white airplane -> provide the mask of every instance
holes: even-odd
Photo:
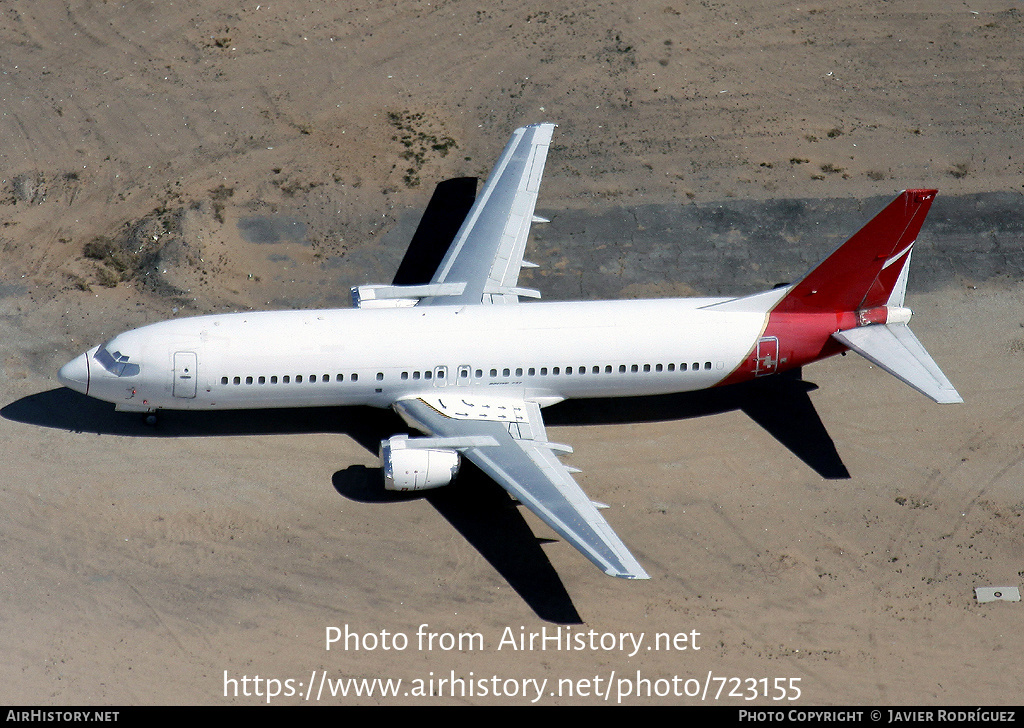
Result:
[[[558,459],[572,448],[548,440],[540,409],[569,398],[652,395],[710,388],[776,374],[851,349],[939,403],[963,401],[907,326],[911,313],[903,304],[911,251],[936,190],[907,190],[836,251],[796,283],[746,297],[519,303],[540,293],[517,285],[530,228],[539,187],[554,125],[545,122],[516,130],[429,284],[406,286],[360,286],[353,289],[354,308],[220,314],[166,321],[126,332],[68,362],[58,374],[66,387],[116,405],[117,410],[153,413],[160,409],[202,410],[353,405],[391,407],[425,437],[392,436],[379,447],[387,489],[420,491],[450,483],[464,455],[609,575],[630,578],[649,577],[573,478],[575,470]]]

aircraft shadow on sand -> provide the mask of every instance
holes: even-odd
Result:
[[[380,469],[354,464],[333,474],[332,485],[338,493],[351,500],[368,504],[424,499],[438,511],[501,575],[541,619],[573,625],[582,621],[559,577],[541,547],[546,539],[537,539],[510,496],[468,461],[464,461],[457,481],[442,489],[408,494],[385,491]],[[62,387],[19,399],[0,410],[0,416],[11,421],[67,431],[145,438],[169,438],[331,433],[348,436],[376,456],[381,439],[410,430],[394,412],[367,407],[326,407],[271,410],[164,411],[156,426],[147,425],[140,414],[117,412],[112,405]],[[742,410],[822,477],[834,479],[850,477],[807,393],[817,387],[794,377],[776,377],[751,383],[688,393],[629,398],[572,400],[545,409],[546,419],[550,426],[576,426],[681,420]]]

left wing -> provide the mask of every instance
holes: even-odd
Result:
[[[570,469],[558,460],[556,452],[572,452],[570,447],[548,442],[538,404],[521,400],[476,396],[460,392],[448,392],[442,395],[426,395],[399,400],[392,407],[412,426],[438,438],[445,438],[481,469],[605,572],[617,577],[645,579],[649,577],[573,478]]]
[[[555,124],[545,123],[520,128],[514,132],[437,270],[430,285],[465,284],[460,293],[424,297],[419,305],[456,305],[488,303],[516,303],[520,296],[539,298],[538,291],[516,287],[533,216],[547,154]]]

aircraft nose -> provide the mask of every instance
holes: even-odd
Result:
[[[64,386],[73,390],[84,394],[88,394],[90,379],[90,367],[87,353],[81,355],[64,365],[58,372],[58,379]]]

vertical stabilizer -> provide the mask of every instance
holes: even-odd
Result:
[[[835,312],[840,320],[839,330],[832,333],[831,337],[938,403],[959,403],[963,400],[932,358],[907,326],[911,313],[904,305],[912,249],[937,190],[906,190],[863,228],[795,285],[775,310],[781,313]]]
[[[782,313],[858,311],[886,305],[901,284],[905,291],[906,279],[905,272],[911,250],[937,192],[933,190],[916,189],[904,191],[865,226],[797,283],[774,310]]]
[[[905,259],[901,265],[901,270],[894,287],[886,303],[887,306],[898,307],[902,307],[904,304],[909,272],[912,250],[910,250],[905,257]]]
[[[911,313],[904,305],[912,249],[937,191],[930,189],[906,190],[835,251],[791,287],[708,306],[712,309],[758,311],[762,305],[767,314],[764,329],[745,359],[721,384],[729,384],[791,369],[851,349],[940,404],[964,401],[908,327]]]

